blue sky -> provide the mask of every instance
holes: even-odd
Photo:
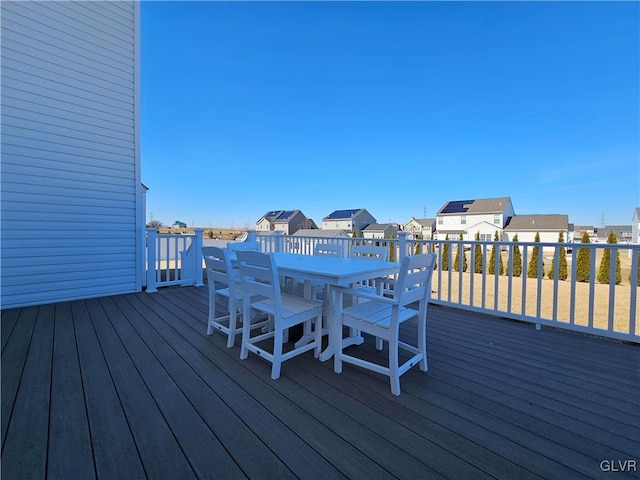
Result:
[[[576,224],[630,224],[634,208],[640,206],[640,4],[629,2],[144,2],[141,7],[141,127],[142,179],[149,188],[146,213],[168,225],[178,220],[197,226],[252,226],[267,210],[300,209],[319,224],[324,216],[338,209],[366,208],[381,222],[405,223],[412,217],[432,217],[447,200],[511,196],[516,214],[564,213]]]

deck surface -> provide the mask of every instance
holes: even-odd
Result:
[[[334,374],[332,360],[321,364],[309,352],[283,364],[280,380],[270,380],[270,364],[253,355],[241,362],[238,346],[227,350],[222,334],[206,335],[207,288],[166,288],[155,294],[143,293],[3,311],[2,316],[2,479],[60,478],[64,479],[117,478],[136,479],[243,478],[482,479],[640,478],[632,466],[640,463],[640,346],[550,329],[535,330],[534,326],[431,305],[428,322],[429,372],[423,373],[415,367],[401,378],[402,396],[393,397],[386,377],[345,364],[343,374]],[[370,339],[357,349],[366,357],[380,356]],[[411,336],[413,327],[405,326],[402,335]]]

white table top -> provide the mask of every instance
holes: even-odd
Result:
[[[332,285],[347,286],[353,283],[394,274],[398,272],[400,266],[398,263],[365,259],[345,258],[326,256],[303,255],[279,252],[274,252],[274,258],[279,274],[298,278],[304,280],[309,280]]]

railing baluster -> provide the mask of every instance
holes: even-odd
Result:
[[[590,264],[589,287],[589,303],[588,324],[589,328],[593,329],[594,317],[594,310],[595,290],[595,286],[596,268],[595,263],[596,251],[593,247],[590,251]]]

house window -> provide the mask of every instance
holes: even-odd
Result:
[[[461,224],[465,225],[467,223],[467,219],[466,215],[462,215],[461,218]]]
[[[483,241],[491,241],[492,239],[491,234],[480,234],[480,240]]]
[[[443,219],[442,217],[438,217],[438,225],[443,225]]]
[[[499,225],[501,222],[501,215],[499,214],[495,214],[494,217],[493,223],[497,225]]]

